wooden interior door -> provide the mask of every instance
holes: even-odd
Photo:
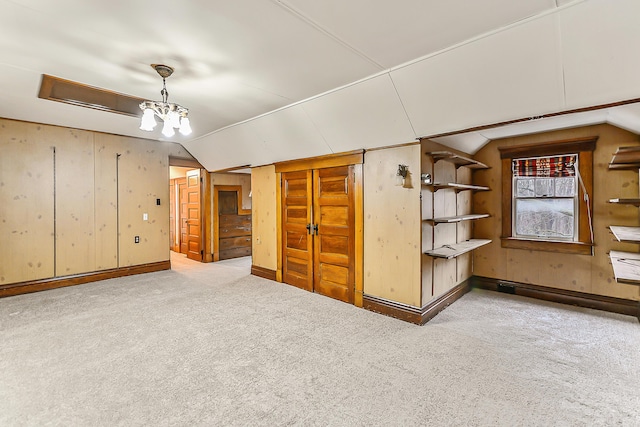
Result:
[[[333,298],[350,303],[354,303],[355,289],[355,224],[354,173],[353,166],[341,166],[337,167],[315,170],[313,174],[314,186],[314,207],[313,211],[314,227],[314,247],[313,251],[314,291]]]
[[[179,252],[183,254],[187,254],[188,248],[188,229],[187,225],[188,213],[187,183],[186,178],[177,179],[178,184],[179,202]]]
[[[197,261],[202,261],[203,257],[201,231],[201,217],[200,213],[201,201],[200,196],[201,192],[200,169],[187,171],[186,182],[186,197],[187,201],[186,205],[187,213],[186,217],[187,235],[187,257]]]
[[[355,289],[355,217],[354,172],[353,166],[342,166],[322,169],[282,173],[283,282],[350,303],[354,303]]]
[[[282,231],[283,253],[283,282],[313,292],[313,240],[310,230],[312,219],[312,171],[282,172]]]

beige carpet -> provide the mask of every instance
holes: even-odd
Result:
[[[285,285],[248,275],[251,259],[245,258],[202,265],[174,256],[174,270],[129,277],[15,297],[0,299],[0,426],[135,426],[139,425],[216,426],[402,426],[409,425],[512,426],[639,426],[640,420],[640,325],[635,318],[541,302],[509,295],[480,291],[470,292],[422,328]]]

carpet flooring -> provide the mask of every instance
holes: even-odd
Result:
[[[424,326],[417,326],[285,285],[249,275],[250,257],[200,265],[173,253],[171,270],[0,299],[0,426],[11,426],[437,426],[640,426],[640,326],[636,318],[477,290],[468,293]]]

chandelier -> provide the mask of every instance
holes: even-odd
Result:
[[[177,104],[168,102],[168,95],[165,79],[172,75],[174,69],[166,65],[158,64],[150,64],[163,79],[163,88],[161,92],[162,97],[162,101],[143,101],[140,105],[143,115],[141,121],[140,129],[146,131],[152,131],[157,124],[155,116],[159,117],[164,123],[162,133],[165,137],[171,137],[175,135],[174,127],[183,135],[189,135],[192,131],[188,117],[188,109]]]

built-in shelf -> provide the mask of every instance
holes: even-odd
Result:
[[[433,222],[437,224],[442,223],[455,223],[463,221],[474,220],[479,219],[486,218],[490,216],[489,214],[466,214],[468,215],[463,215],[447,217],[443,217],[430,219],[425,220],[428,221]]]
[[[443,160],[453,163],[458,167],[463,166],[468,167],[472,169],[488,169],[489,166],[475,160],[465,157],[459,155],[452,152],[446,151],[437,151],[433,152],[428,152],[425,154],[431,155],[434,161]]]
[[[425,254],[433,257],[449,259],[455,258],[463,254],[471,251],[487,244],[491,243],[491,240],[485,239],[472,239],[458,243],[447,245],[431,250],[425,252]]]
[[[615,278],[617,283],[623,283],[627,284],[640,285],[640,254],[620,251],[610,251],[610,257],[613,268]]]
[[[491,188],[484,186],[470,185],[466,184],[450,183],[434,183],[432,184],[424,184],[426,187],[431,187],[436,190],[447,188],[451,188],[458,192],[467,190],[476,191],[489,191]]]
[[[610,169],[617,169],[621,170],[628,169],[640,169],[640,146],[633,146],[631,147],[619,147],[616,152],[613,156],[609,166]]]
[[[614,199],[610,199],[609,202],[610,203],[614,204],[631,205],[635,206],[640,207],[640,199],[631,199],[633,198],[623,199],[618,198]]]
[[[620,226],[609,226],[611,231],[619,242],[640,243],[640,227]]]

